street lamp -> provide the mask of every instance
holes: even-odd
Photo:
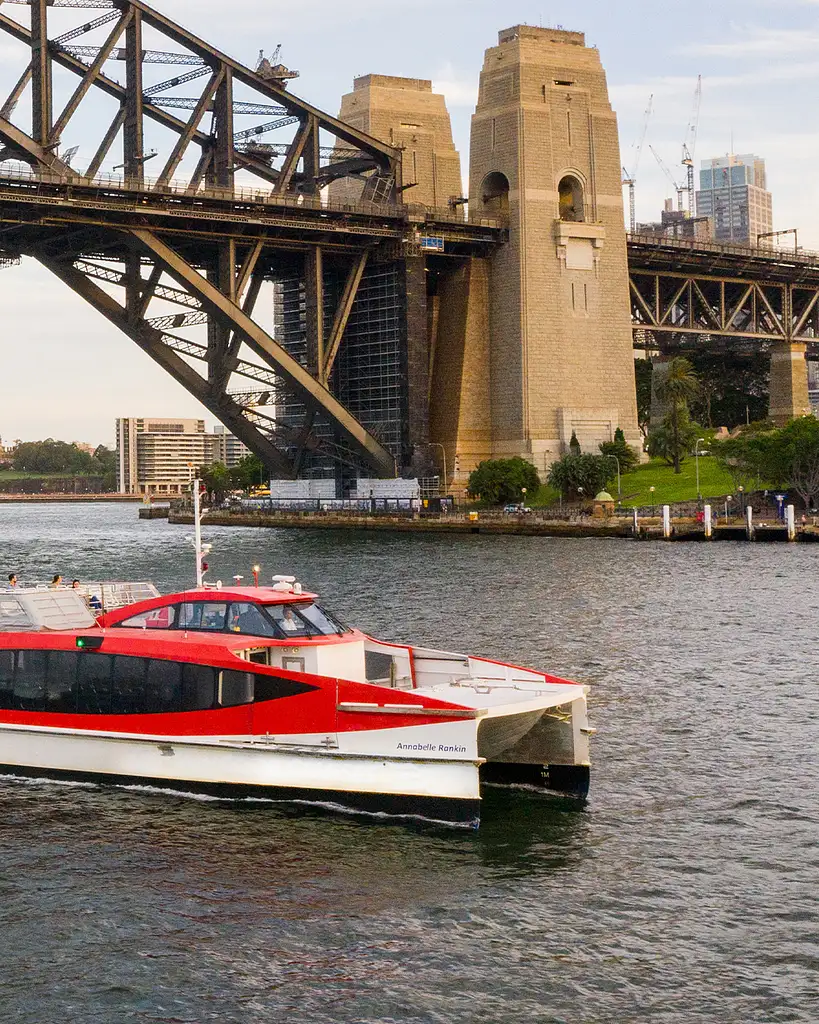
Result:
[[[699,446],[700,442],[705,443],[705,438],[698,438],[695,447],[696,482],[697,498],[699,501],[702,496],[700,490],[699,463],[698,461],[700,453]]]
[[[521,488],[522,500],[522,506],[525,507],[525,503],[526,499],[527,490],[526,486]]]
[[[739,496],[739,505],[740,515],[743,511],[743,501],[744,487],[741,485],[738,486]]]
[[[655,486],[651,485],[649,489],[651,498],[652,516],[653,517],[655,513],[655,504],[654,502]]]
[[[728,522],[728,511],[729,503],[732,499],[733,495],[728,495],[725,499],[725,517],[726,525]]]
[[[618,502],[619,503],[622,497],[621,486],[621,472],[619,460],[618,456],[611,454],[603,455],[604,458],[612,458],[616,462],[617,468],[617,480]]]

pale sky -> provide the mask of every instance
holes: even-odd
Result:
[[[637,220],[658,220],[664,197],[673,192],[647,147],[649,142],[681,181],[681,146],[692,109],[697,75],[704,77],[696,160],[733,152],[758,154],[766,159],[776,229],[799,227],[802,246],[819,250],[819,136],[815,98],[819,81],[819,0],[692,0],[680,5],[651,0],[576,0],[570,5],[539,0],[411,0],[301,0],[297,3],[266,0],[153,0],[156,8],[251,67],[259,52],[283,44],[281,60],[302,73],[291,91],[331,113],[337,112],[341,95],[351,89],[353,77],[372,72],[432,79],[436,90],[445,93],[464,169],[468,163],[469,126],[484,49],[496,42],[498,30],[519,23],[554,25],[585,32],[588,44],[598,45],[607,71],[612,102],[619,116],[622,162],[633,171],[634,148],[650,93],[654,95],[653,112],[637,176]],[[209,415],[128,340],[43,269],[27,259],[20,268],[0,270],[0,436],[7,440],[54,437],[111,444],[116,415],[174,416]],[[0,92],[5,96],[24,67],[23,49],[0,33]],[[73,165],[82,169],[91,159],[100,128],[77,121],[64,145],[80,145]],[[49,9],[58,30],[78,24],[86,14]],[[26,7],[3,5],[3,13],[23,21]],[[119,161],[112,152],[104,171]]]

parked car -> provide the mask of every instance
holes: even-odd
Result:
[[[528,514],[532,513],[532,508],[521,504],[507,504],[503,510],[505,514]]]

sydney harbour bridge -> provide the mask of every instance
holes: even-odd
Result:
[[[509,241],[503,211],[464,214],[464,196],[441,208],[414,204],[401,151],[297,97],[289,69],[262,59],[255,68],[245,66],[139,0],[0,0],[0,29],[19,57],[14,86],[0,104],[0,265],[11,267],[22,257],[34,258],[124,333],[256,453],[276,476],[296,477],[308,461],[387,477],[409,472],[438,439],[430,434],[429,402],[432,379],[429,296],[439,278],[467,260],[491,260]],[[813,345],[819,330],[819,267],[810,255],[634,237],[629,241],[630,299],[637,345],[667,352],[694,340],[796,348]],[[94,141],[92,158],[77,170],[74,139]],[[357,185],[353,202],[336,186],[348,180]],[[5,272],[0,288],[14,288],[12,271]]]

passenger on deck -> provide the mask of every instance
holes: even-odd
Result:
[[[51,588],[56,589],[60,587],[62,583],[62,578],[61,574],[55,574],[52,579],[51,584],[50,583]]]
[[[17,586],[17,577],[16,573],[10,573],[8,576],[8,585],[12,588]]]
[[[75,578],[72,582],[72,589],[78,589],[80,586],[80,580]]]

